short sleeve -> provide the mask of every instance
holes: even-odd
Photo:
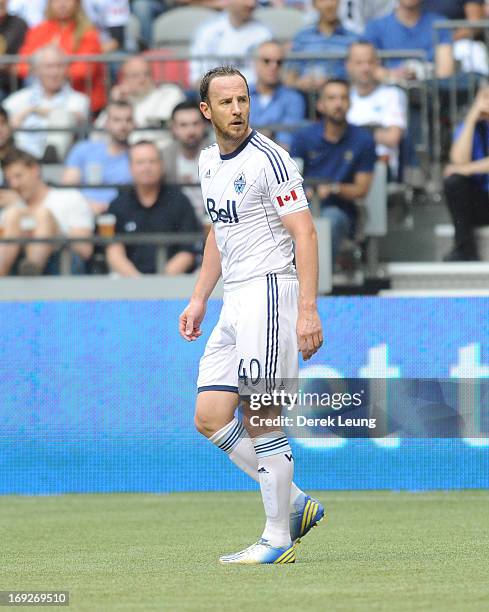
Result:
[[[374,47],[378,48],[382,48],[382,43],[381,39],[378,34],[377,19],[372,21],[368,22],[366,27],[364,36],[365,40],[369,42],[374,45]]]
[[[75,228],[94,229],[94,221],[93,214],[87,200],[85,198],[79,191],[74,190],[70,192],[69,207],[69,216],[68,225],[70,229]]]
[[[303,137],[301,131],[297,131],[292,135],[292,139],[290,149],[290,158],[298,158],[305,159],[307,153]]]
[[[375,141],[373,139],[368,133],[364,143],[364,144],[359,154],[355,170],[357,172],[372,173],[374,169],[377,158]]]
[[[109,28],[121,26],[124,26],[128,23],[130,11],[128,0],[111,0],[106,2],[105,11],[105,26]]]
[[[115,230],[116,234],[122,234],[126,233],[125,226],[125,217],[123,213],[122,200],[123,196],[119,194],[116,198],[111,201],[106,214],[113,214],[116,219]]]
[[[285,150],[279,150],[269,147],[264,152],[266,158],[264,164],[264,185],[265,195],[268,196],[279,216],[284,216],[296,212],[307,209],[308,205],[307,199],[303,187],[303,179],[296,165]]]
[[[172,194],[168,194],[172,199],[174,217],[174,224],[173,231],[184,233],[196,233],[201,232],[202,228],[197,218],[193,207],[190,201],[184,193],[179,190],[174,190]],[[168,257],[173,257],[176,253],[184,251],[196,254],[202,251],[202,244],[177,243],[171,246],[168,250]]]
[[[383,125],[386,127],[395,126],[405,130],[407,126],[407,98],[405,93],[400,89],[396,87],[392,87],[389,92],[388,101],[383,118]]]
[[[84,150],[83,143],[75,144],[68,154],[64,165],[67,167],[83,169],[84,165]]]

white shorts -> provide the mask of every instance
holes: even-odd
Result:
[[[298,307],[298,282],[296,276],[269,274],[266,277],[255,279],[235,289],[224,292],[224,301],[219,320],[208,341],[199,366],[198,391],[219,390],[236,392],[245,395],[257,392],[270,392],[275,389],[284,389],[289,387],[286,381],[298,378],[298,348],[296,330]],[[248,393],[244,392],[243,388],[249,388]]]

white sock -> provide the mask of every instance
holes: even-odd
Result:
[[[258,466],[258,460],[253,443],[247,431],[238,419],[234,418],[233,420],[209,438],[210,441],[226,452],[233,463],[257,482],[259,483]],[[306,494],[292,482],[291,485],[289,505],[291,511],[297,510],[302,508]]]
[[[293,474],[293,459],[289,443],[284,433],[280,431],[276,431],[265,434],[254,439],[253,443],[258,460],[258,473],[263,502],[266,516],[266,524],[262,537],[275,547],[286,547],[291,541],[289,525],[291,486]]]

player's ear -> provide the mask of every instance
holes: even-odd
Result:
[[[200,102],[200,109],[204,117],[208,120],[212,119],[211,118],[210,108],[207,102]]]

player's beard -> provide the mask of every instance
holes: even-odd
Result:
[[[244,123],[239,127],[243,129],[237,130],[236,131],[228,129],[228,127],[223,125],[218,122],[213,122],[213,126],[216,134],[217,139],[225,142],[229,144],[234,144],[238,147],[248,134],[249,128],[249,118],[247,117],[242,119]]]

